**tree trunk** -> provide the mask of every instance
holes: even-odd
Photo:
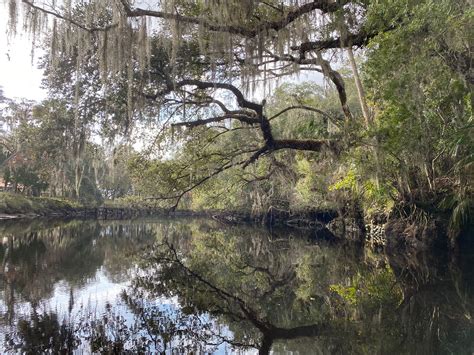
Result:
[[[366,128],[368,129],[373,121],[371,113],[367,104],[366,96],[364,90],[359,74],[353,53],[352,47],[350,45],[347,49],[347,51],[350,63],[356,86],[358,94],[359,101],[365,122]],[[377,187],[381,186],[380,185],[380,174],[381,176],[380,167],[379,142],[377,137],[375,137],[374,142],[374,147],[373,149],[376,168],[375,177]]]
[[[74,192],[77,199],[79,199],[80,195],[80,190],[82,182],[85,167],[83,165],[81,168],[80,160],[82,160],[78,157],[76,158],[75,167],[75,183],[74,188],[75,188]]]
[[[358,94],[359,101],[365,121],[367,128],[370,124],[372,122],[372,118],[368,107],[365,94],[359,74],[353,53],[352,47],[348,47],[347,50],[350,63],[355,82]]]

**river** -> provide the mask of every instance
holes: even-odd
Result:
[[[453,255],[431,253],[388,255],[352,244],[328,241],[311,232],[293,229],[267,229],[250,226],[226,226],[212,220],[179,218],[124,221],[73,220],[69,221],[34,220],[0,223],[2,265],[0,291],[0,353],[76,353],[134,354],[138,353],[195,354],[208,353],[227,354],[472,354],[474,350],[474,248],[464,248]]]

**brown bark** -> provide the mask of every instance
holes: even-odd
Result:
[[[318,59],[321,66],[323,72],[325,76],[331,80],[335,86],[338,93],[339,98],[340,102],[346,121],[352,120],[353,117],[348,105],[347,100],[347,96],[345,88],[345,84],[343,79],[341,75],[336,71],[332,69],[329,62],[323,58],[321,52],[317,52]]]
[[[291,47],[292,50],[297,51],[301,53],[306,53],[312,51],[320,51],[328,49],[338,49],[352,47],[361,47],[367,45],[370,40],[375,37],[379,33],[366,33],[364,30],[359,33],[355,34],[349,34],[344,37],[345,38],[339,37],[316,41],[312,41],[304,42],[298,46]]]
[[[242,122],[259,127],[263,137],[263,145],[242,165],[245,167],[253,163],[263,155],[279,150],[285,149],[289,149],[318,152],[326,148],[337,152],[337,143],[330,140],[314,140],[282,139],[276,140],[273,135],[270,120],[289,110],[297,108],[300,109],[307,109],[328,116],[324,112],[310,107],[302,106],[291,106],[269,119],[263,113],[263,105],[248,101],[240,90],[232,84],[222,83],[205,82],[197,80],[184,80],[174,85],[174,89],[180,88],[184,86],[195,86],[200,89],[218,88],[227,90],[233,93],[240,107],[253,111],[246,114],[242,111],[236,115],[226,115],[214,117],[207,119],[176,123],[177,126],[184,126],[192,128],[221,121],[228,118],[235,119]],[[223,110],[229,112],[224,106]]]

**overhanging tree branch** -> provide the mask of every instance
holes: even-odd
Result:
[[[318,10],[324,13],[329,13],[334,12],[340,9],[346,4],[350,2],[349,0],[341,0],[336,2],[329,0],[316,0],[300,6],[295,9],[290,11],[284,16],[278,20],[272,21],[264,21],[255,26],[253,29],[248,27],[232,25],[226,25],[214,24],[202,18],[196,17],[185,16],[178,14],[140,8],[132,8],[127,0],[120,0],[127,17],[141,17],[145,16],[177,21],[179,22],[202,26],[206,29],[213,32],[224,32],[239,35],[248,38],[253,38],[264,32],[271,30],[279,31],[304,15],[312,12]]]
[[[315,41],[310,41],[304,42],[297,46],[292,46],[290,50],[301,52],[299,53],[303,54],[310,51],[320,51],[330,49],[340,49],[345,48],[351,46],[362,46],[367,45],[370,40],[375,37],[379,33],[366,33],[364,30],[359,33],[353,34],[349,34],[343,38],[339,37]]]
[[[249,124],[257,124],[259,121],[255,118],[244,115],[238,114],[225,114],[225,115],[213,117],[206,119],[199,119],[194,121],[190,121],[178,122],[171,125],[176,127],[183,126],[190,128],[193,128],[198,126],[202,126],[210,123],[214,123],[223,121],[227,119],[235,119],[242,122]]]

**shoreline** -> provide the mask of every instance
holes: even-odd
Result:
[[[312,231],[319,238],[337,241],[347,240],[368,245],[373,248],[386,248],[399,250],[414,251],[424,250],[433,248],[454,249],[459,241],[449,236],[447,229],[447,222],[438,216],[433,215],[424,225],[393,216],[367,216],[362,212],[356,216],[348,214],[341,215],[336,211],[315,209],[304,211],[283,211],[271,210],[266,213],[255,214],[241,211],[201,210],[203,211],[183,210],[170,211],[162,208],[129,206],[107,206],[93,207],[79,206],[73,202],[51,198],[35,198],[5,194],[0,194],[0,221],[16,221],[46,218],[117,220],[134,219],[144,217],[206,217],[228,225],[250,224],[271,227],[286,227]],[[465,238],[469,234],[469,230],[459,234]]]

